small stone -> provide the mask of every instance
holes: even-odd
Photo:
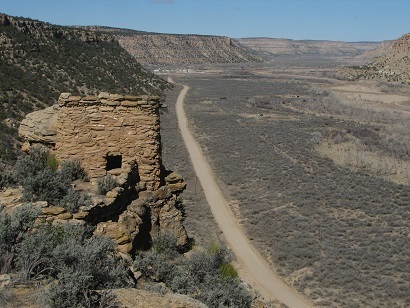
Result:
[[[99,99],[108,99],[110,98],[110,94],[106,92],[101,92],[98,96]]]
[[[115,101],[120,101],[124,99],[123,95],[115,94],[110,94],[109,97],[110,100]]]
[[[63,93],[61,93],[59,99],[68,99],[71,95],[71,93],[65,92]]]

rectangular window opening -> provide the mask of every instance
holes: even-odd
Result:
[[[106,156],[106,171],[112,170],[113,169],[117,169],[122,167],[122,155],[110,155]]]

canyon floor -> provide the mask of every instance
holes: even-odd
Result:
[[[234,253],[238,263],[242,278],[247,282],[253,284],[255,288],[261,292],[263,296],[271,300],[276,299],[290,307],[310,307],[309,303],[294,290],[287,285],[274,273],[270,270],[269,266],[257,252],[251,244],[233,215],[228,204],[216,183],[213,175],[208,163],[202,153],[198,144],[189,130],[186,117],[183,106],[186,94],[189,90],[189,86],[184,86],[177,100],[176,107],[179,127],[191,159],[192,164],[203,189],[208,203],[221,231],[223,232],[225,240]]]
[[[399,307],[409,304],[410,298],[405,290],[409,287],[408,271],[409,223],[410,170],[408,152],[409,111],[410,91],[406,86],[370,82],[338,80],[336,71],[339,63],[314,59],[286,59],[268,63],[237,65],[201,66],[182,68],[170,67],[167,72],[176,82],[190,87],[185,103],[189,127],[208,161],[216,182],[248,239],[279,276],[318,307],[359,306],[363,307],[384,306]],[[186,223],[188,232],[199,244],[216,238],[223,239],[206,201],[198,180],[195,176],[178,130],[175,112],[175,100],[181,88],[177,86],[167,97],[168,111],[162,115],[162,133],[165,164],[189,179],[185,195]]]

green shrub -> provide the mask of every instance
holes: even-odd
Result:
[[[14,176],[17,182],[22,185],[30,178],[34,176],[39,172],[46,169],[51,167],[47,165],[47,161],[49,156],[49,151],[45,148],[40,146],[36,146],[31,148],[31,150],[29,154],[18,159],[14,167]]]
[[[73,213],[77,213],[81,205],[82,206],[86,206],[91,205],[92,201],[89,195],[82,193],[70,188],[65,196],[60,200],[59,205],[65,208],[68,212]]]
[[[47,201],[52,204],[58,204],[60,199],[67,193],[67,184],[61,181],[61,179],[56,172],[49,168],[46,168],[27,178],[25,180],[22,185],[23,189],[23,199],[29,201],[38,201],[43,200]]]
[[[69,184],[74,180],[86,178],[86,174],[78,160],[66,161],[62,161],[60,170],[57,170],[58,163],[54,155],[49,152],[49,150],[43,147],[38,146],[32,148],[29,155],[19,158],[14,167],[13,175],[16,180],[23,188],[23,199],[29,201],[47,201],[52,204],[59,204],[72,213],[76,212],[81,205],[87,205],[90,201],[88,197],[84,195],[75,192],[69,188]],[[105,187],[113,184],[108,178],[105,183]],[[14,178],[8,177],[3,181],[11,182]],[[2,181],[0,176],[0,185]]]
[[[82,241],[75,239],[68,239],[54,249],[53,254],[53,261],[57,270],[58,283],[54,285],[50,288],[50,297],[51,307],[78,307],[87,306],[89,301],[93,302],[100,299],[95,294],[94,290],[109,288],[122,287],[127,285],[126,272],[117,258],[115,258],[114,242],[106,237],[96,236]]]
[[[114,177],[112,177],[109,173],[107,176],[101,177],[97,180],[97,193],[102,195],[106,195],[105,194],[113,189],[118,186],[118,184]]]
[[[15,180],[13,176],[13,174],[4,172],[6,173],[0,173],[0,190],[4,188],[8,187],[14,184],[15,184]]]
[[[174,276],[176,268],[174,264],[168,259],[167,259],[165,255],[158,254],[151,251],[146,253],[143,257],[137,256],[134,264],[134,268],[140,271],[145,276],[157,282],[170,282]]]
[[[13,215],[11,216],[4,211],[0,211],[0,273],[8,273],[14,266],[14,260],[17,246],[22,240],[26,232],[33,226],[35,219],[40,212],[40,209],[32,206],[33,205],[24,205],[15,209]]]
[[[175,292],[188,295],[203,302],[210,307],[250,307],[252,299],[250,294],[237,278],[238,274],[232,265],[228,263],[226,249],[220,244],[215,242],[210,244],[207,250],[193,252],[188,258],[176,258],[171,254],[162,253],[168,249],[168,245],[173,242],[169,236],[162,234],[154,243],[153,250],[138,256],[134,264],[134,268],[141,271],[142,275],[156,282],[165,282],[168,288]]]
[[[156,253],[161,254],[165,254],[172,258],[178,255],[178,248],[176,239],[174,235],[167,231],[164,232],[160,232],[153,240],[153,248]]]
[[[54,154],[53,154],[49,152],[47,158],[46,165],[53,170],[56,171],[58,167],[58,162]]]
[[[219,268],[219,276],[223,279],[236,279],[238,278],[238,274],[235,268],[232,264],[228,263],[224,263],[226,264],[221,264]]]
[[[86,172],[78,159],[74,159],[74,160],[63,161],[61,164],[60,173],[61,177],[67,181],[67,182],[71,182],[78,179],[85,180],[87,176]]]

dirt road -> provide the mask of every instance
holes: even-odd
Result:
[[[218,224],[225,237],[226,241],[237,258],[239,265],[239,274],[246,282],[258,290],[266,299],[276,299],[290,307],[300,308],[303,307],[314,307],[293,289],[286,284],[272,271],[268,265],[251,244],[249,240],[236,220],[225,199],[216,183],[210,167],[198,144],[189,130],[186,116],[183,107],[185,96],[189,89],[189,86],[184,86],[177,99],[176,110],[180,131],[188,151],[197,176],[204,191],[207,201]]]

